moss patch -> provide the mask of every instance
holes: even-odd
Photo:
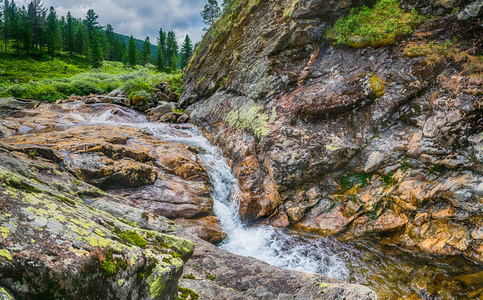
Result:
[[[342,188],[346,190],[358,185],[362,188],[366,186],[369,182],[370,179],[372,175],[368,174],[363,174],[349,173],[347,176],[342,179]]]
[[[374,74],[373,73],[370,79],[371,87],[371,89],[376,93],[376,97],[378,98],[385,94],[385,86],[383,80],[378,76]]]
[[[178,295],[177,300],[185,300],[189,299],[194,300],[199,299],[199,295],[195,292],[190,289],[181,287],[182,286],[178,286]]]
[[[398,38],[412,33],[418,22],[421,18],[414,9],[411,13],[407,13],[401,8],[398,0],[379,0],[372,9],[365,6],[358,9],[353,8],[348,16],[339,19],[326,33],[326,37],[332,40],[337,44],[344,44],[353,47],[364,47],[369,46],[376,47],[383,46],[394,43]]]
[[[146,247],[148,243],[145,238],[138,233],[134,231],[124,231],[126,232],[121,231],[118,227],[114,227],[114,232],[119,235],[122,239],[137,247],[144,248]]]

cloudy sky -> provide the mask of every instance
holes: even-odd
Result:
[[[98,22],[102,25],[112,24],[115,32],[127,35],[132,35],[136,38],[144,40],[148,35],[152,44],[156,44],[159,28],[163,28],[164,31],[174,31],[180,46],[186,34],[188,34],[194,43],[200,40],[203,33],[204,26],[200,13],[207,1],[208,0],[94,0],[42,0],[46,8],[52,6],[56,9],[58,17],[65,16],[69,10],[74,18],[85,18],[88,9],[93,9],[99,16]],[[28,4],[29,0],[15,0],[16,4],[20,6]]]

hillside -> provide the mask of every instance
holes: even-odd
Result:
[[[130,38],[131,37],[117,33],[114,34],[118,37],[127,45]],[[137,39],[133,39],[135,40],[136,47],[138,51],[141,51],[142,47],[144,43],[144,40]],[[151,51],[153,62],[156,57],[157,53],[157,45],[155,45],[151,44]]]

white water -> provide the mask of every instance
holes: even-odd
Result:
[[[199,130],[190,125],[175,126],[175,125],[147,122],[144,116],[134,111],[120,107],[114,107],[103,104],[91,105],[95,109],[86,111],[85,106],[77,106],[72,104],[65,106],[72,111],[65,115],[59,122],[67,126],[89,124],[103,125],[130,126],[144,129],[160,140],[180,143],[202,150],[198,157],[209,176],[212,186],[211,194],[214,200],[214,210],[221,225],[229,237],[219,246],[226,251],[240,255],[253,257],[264,261],[272,265],[288,269],[322,274],[348,281],[350,273],[341,257],[333,250],[334,246],[326,239],[321,238],[317,239],[301,238],[294,235],[289,235],[282,230],[267,226],[247,226],[242,223],[238,215],[238,199],[239,195],[238,182],[233,176],[219,148],[212,146]]]

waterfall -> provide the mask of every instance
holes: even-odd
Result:
[[[74,121],[75,125],[90,124],[120,126],[130,126],[140,128],[149,132],[159,140],[180,143],[195,148],[199,150],[198,158],[200,163],[209,175],[211,186],[211,194],[214,201],[214,211],[227,237],[219,246],[226,251],[240,255],[254,257],[275,266],[287,269],[322,274],[348,281],[350,273],[343,259],[331,249],[338,248],[332,245],[333,241],[322,237],[312,238],[288,234],[284,230],[265,225],[248,226],[241,221],[238,215],[238,203],[239,191],[238,182],[234,177],[219,148],[212,145],[195,126],[188,124],[178,125],[148,122],[144,116],[132,110],[121,107],[115,107],[104,104],[95,104],[91,110],[72,105],[73,109],[60,124]]]

